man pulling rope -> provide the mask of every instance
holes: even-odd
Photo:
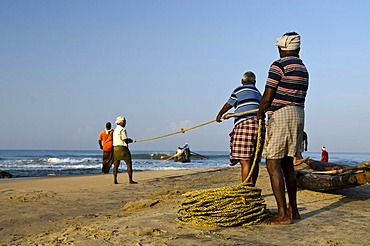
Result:
[[[223,117],[224,114],[233,107],[235,108],[235,112],[241,114],[234,118],[234,127],[230,135],[230,165],[233,166],[240,162],[241,166],[241,173],[242,181],[243,183],[251,172],[251,167],[255,152],[257,139],[258,127],[257,113],[255,111],[251,112],[249,111],[258,109],[261,98],[261,94],[255,85],[256,83],[256,75],[250,71],[243,74],[241,81],[242,86],[239,86],[233,91],[228,100],[220,110],[216,118],[216,122],[221,122],[221,118],[228,118],[227,114]],[[258,160],[255,167],[253,170],[250,181],[254,186],[256,183],[259,171]],[[262,121],[263,130],[261,132],[262,141],[259,142],[263,145],[264,135],[264,122]],[[257,147],[262,149],[262,145]]]

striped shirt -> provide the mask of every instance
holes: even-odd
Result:
[[[260,101],[262,96],[258,89],[252,84],[247,84],[238,87],[234,90],[227,102],[229,104],[235,108],[234,114],[235,113],[239,113],[259,108]],[[234,125],[236,125],[244,120],[248,119],[257,115],[257,112],[252,112],[254,113],[250,113],[236,117],[235,116]]]
[[[266,85],[268,87],[276,89],[276,94],[274,99],[271,105],[268,109],[268,111],[274,111],[288,105],[292,105],[299,106],[304,108],[306,93],[308,89],[309,79],[309,75],[305,65],[304,65],[302,60],[297,56],[299,55],[290,54],[274,62],[270,67]]]

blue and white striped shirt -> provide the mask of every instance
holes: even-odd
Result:
[[[234,114],[235,113],[239,113],[255,109],[258,109],[260,104],[261,98],[262,96],[258,89],[252,84],[247,84],[238,87],[234,90],[227,102],[229,104],[235,108]],[[236,117],[235,116],[234,125],[236,125],[244,120],[245,120],[257,115],[257,112],[253,112],[255,113],[251,113]]]

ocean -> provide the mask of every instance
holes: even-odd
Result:
[[[54,176],[82,175],[91,174],[101,174],[102,151],[98,150],[0,150],[0,171],[5,171],[13,175],[14,178]],[[183,163],[175,162],[171,159],[166,162],[164,157],[174,154],[174,151],[131,151],[132,155],[134,172],[154,170],[179,169],[195,168],[224,167],[228,166],[229,162],[229,155],[228,151],[197,151],[194,153],[209,157],[203,160],[192,155],[190,163]],[[370,161],[370,153],[344,153],[334,152],[329,154],[329,162],[333,162],[339,164],[345,164],[354,166],[359,164],[363,161]],[[320,160],[321,156],[321,152],[305,152],[302,157],[309,157],[316,160]],[[126,172],[126,165],[122,161],[119,168],[120,172]],[[264,166],[264,158],[260,164]]]

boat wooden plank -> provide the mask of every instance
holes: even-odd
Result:
[[[310,159],[306,159],[302,164],[302,162],[295,165],[296,172],[297,184],[299,188],[317,191],[326,191],[342,189],[348,188],[365,184],[370,182],[370,167],[369,162],[364,162],[357,166],[342,165],[333,163],[324,163]]]

